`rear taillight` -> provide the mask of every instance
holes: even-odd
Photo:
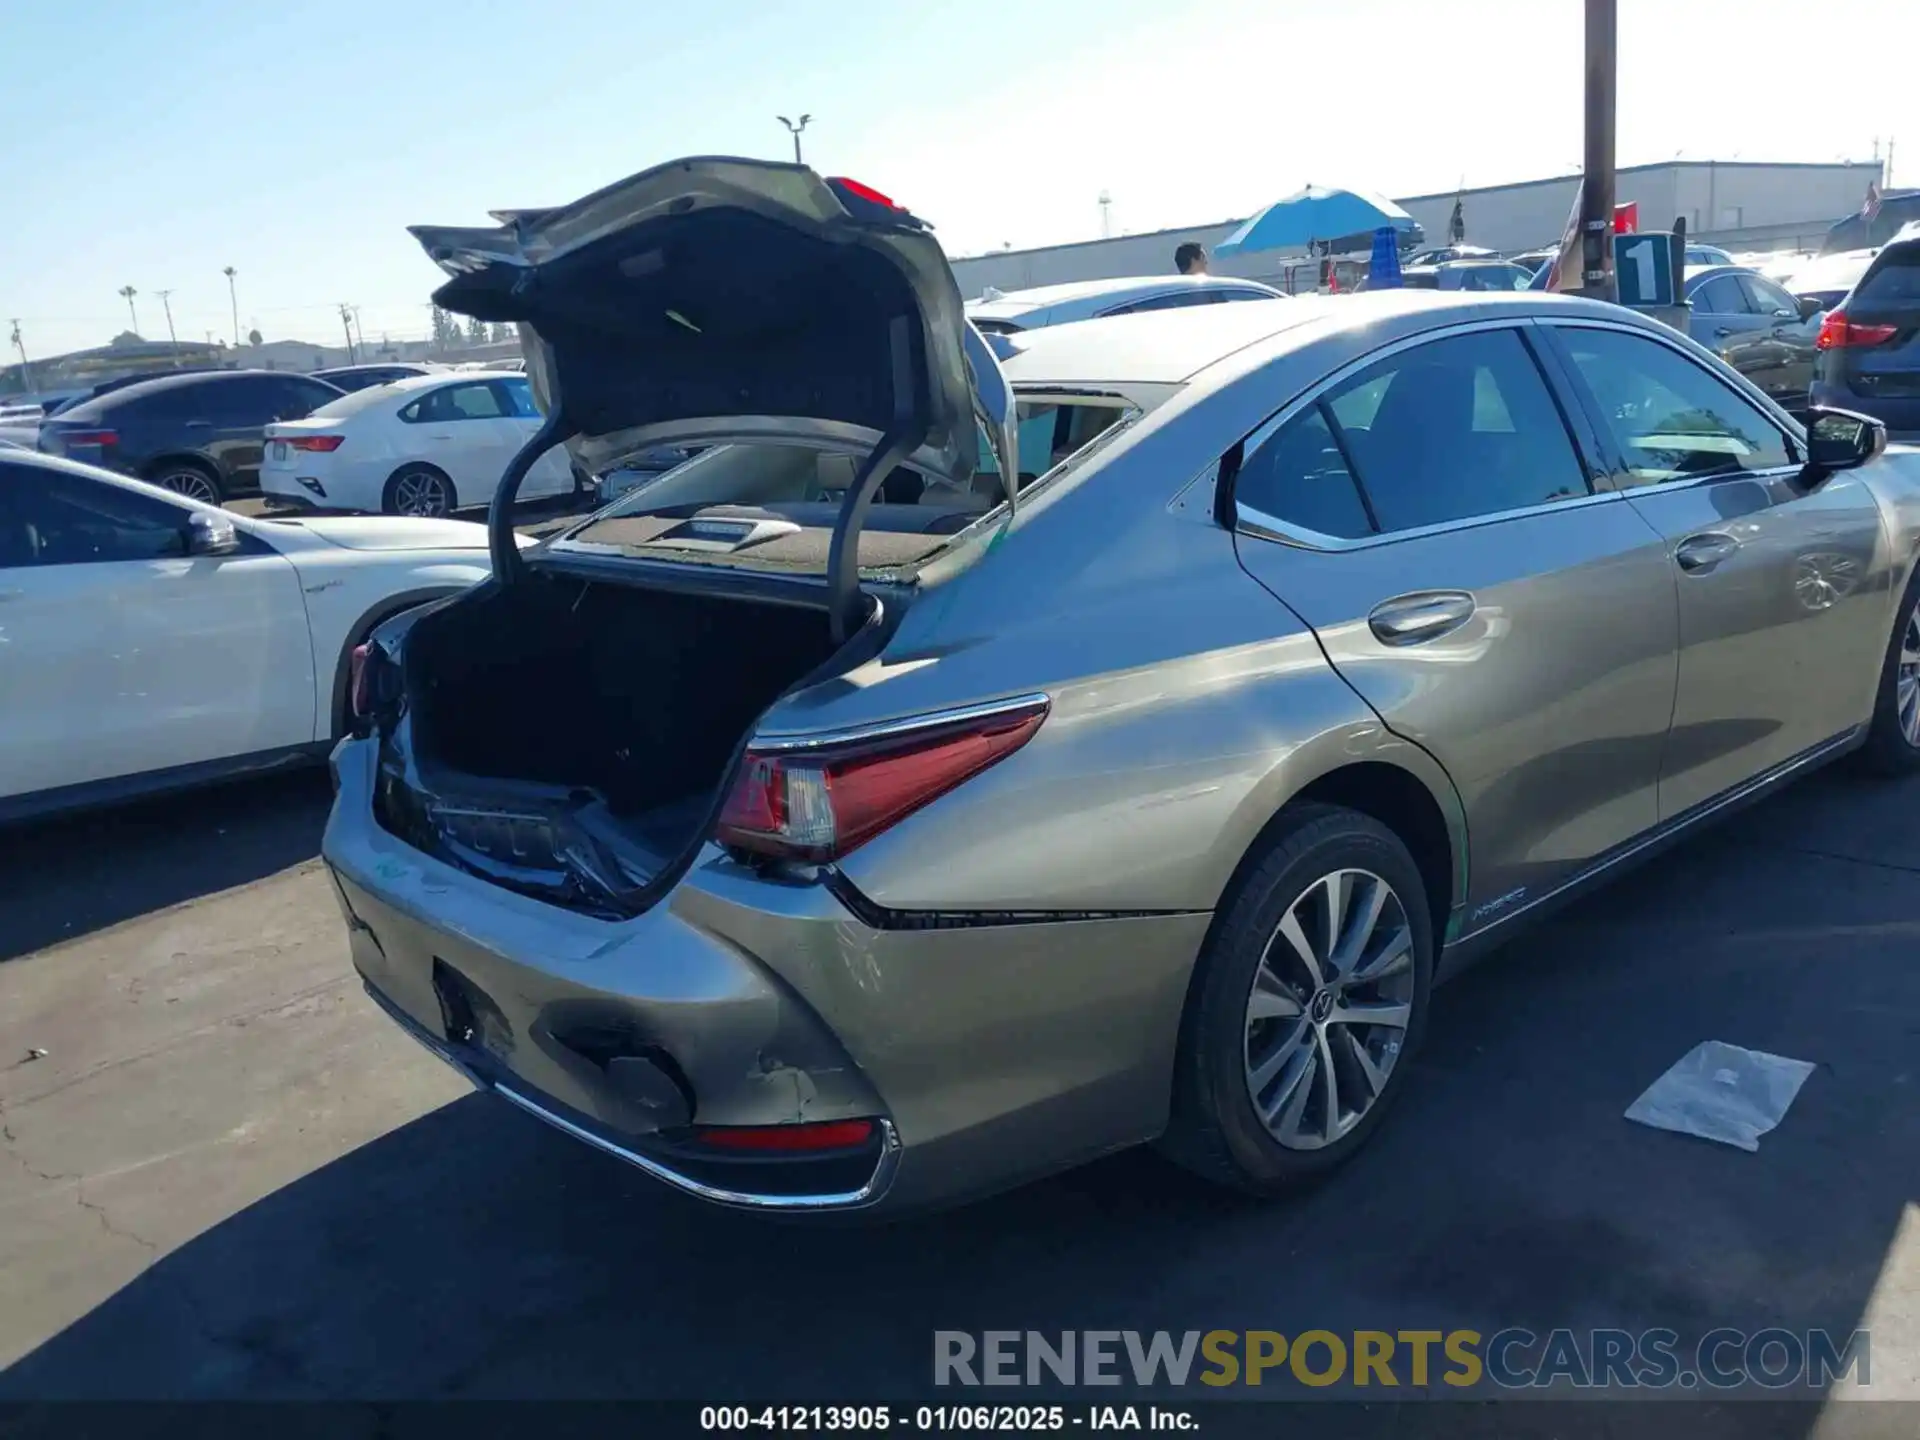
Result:
[[[56,432],[58,438],[64,446],[95,446],[104,447],[117,445],[118,441],[117,431],[110,429],[87,429],[85,430],[62,430]]]
[[[899,208],[892,199],[872,187],[846,177],[831,177],[828,182],[830,186],[837,187],[858,198],[892,209]]]
[[[1891,324],[1864,324],[1852,321],[1841,309],[1827,312],[1814,343],[1819,350],[1875,346],[1889,341],[1896,335],[1898,327]]]
[[[372,675],[372,644],[368,642],[357,646],[351,651],[349,691],[351,715],[357,721],[371,718],[373,710]]]
[[[274,437],[283,439],[294,451],[330,453],[338,449],[343,442],[344,437],[339,435],[301,435],[302,436]]]
[[[697,1143],[714,1148],[740,1152],[789,1154],[850,1148],[867,1143],[875,1133],[874,1121],[865,1119],[800,1123],[759,1127],[698,1127],[694,1136]]]
[[[1030,740],[1046,717],[1049,701],[1038,698],[968,716],[930,718],[926,724],[876,737],[809,748],[749,748],[738,769],[716,830],[721,844],[760,854],[817,862],[838,858],[1019,749]]]

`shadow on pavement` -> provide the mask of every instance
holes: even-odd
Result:
[[[189,900],[254,881],[316,856],[331,797],[325,767],[316,767],[0,831],[0,962]]]
[[[1686,1345],[1714,1326],[1854,1329],[1868,1309],[1920,1171],[1918,877],[1887,861],[1857,863],[1789,848],[1794,838],[1853,793],[1836,780],[1669,857],[1524,939],[1439,994],[1414,1086],[1369,1150],[1313,1191],[1264,1206],[1209,1192],[1144,1153],[1127,1154],[971,1208],[877,1227],[781,1224],[702,1208],[482,1095],[463,1098],[289,1184],[178,1249],[0,1377],[0,1397],[620,1397],[842,1401],[928,1394],[935,1329],[1327,1329],[1674,1328]],[[1639,1091],[1698,1040],[1714,1037],[1818,1064],[1784,1124],[1751,1154],[1629,1124],[1621,1114]]]

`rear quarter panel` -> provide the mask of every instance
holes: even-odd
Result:
[[[1859,472],[1883,510],[1896,574],[1891,597],[1896,603],[1920,559],[1920,444],[1896,444]]]
[[[1000,533],[984,559],[921,596],[880,658],[838,680],[803,693],[769,714],[763,732],[818,730],[1036,691],[1051,696],[1052,713],[1028,746],[845,857],[840,869],[873,901],[895,909],[1160,911],[1213,909],[1262,827],[1302,787],[1341,766],[1377,760],[1410,771],[1431,793],[1463,845],[1458,800],[1444,774],[1425,752],[1395,737],[1327,662],[1311,630],[1239,567],[1231,535],[1212,520],[1206,474],[1219,453],[1287,397],[1231,384],[1154,411],[1070,488],[1037,497]],[[1194,499],[1181,494],[1201,474]]]

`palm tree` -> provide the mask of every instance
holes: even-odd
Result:
[[[136,288],[129,284],[121,288],[118,293],[128,302],[132,329],[133,333],[138,334],[137,312],[134,305],[134,298],[137,293]]]

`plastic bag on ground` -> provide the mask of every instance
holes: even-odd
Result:
[[[1626,1118],[1651,1127],[1675,1131],[1757,1152],[1759,1137],[1777,1127],[1815,1066],[1811,1063],[1708,1040],[1692,1050],[1647,1088],[1625,1112]]]

